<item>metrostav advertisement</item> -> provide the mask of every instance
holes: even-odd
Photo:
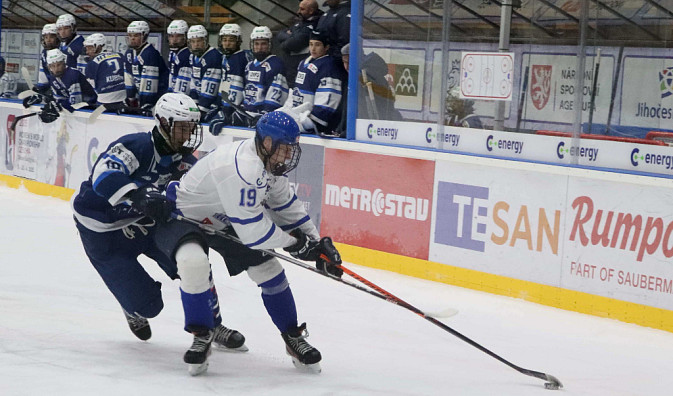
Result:
[[[428,259],[428,241],[430,230],[434,168],[434,161],[414,159],[344,150],[326,149],[325,160],[321,234],[332,236],[337,242],[423,259]]]

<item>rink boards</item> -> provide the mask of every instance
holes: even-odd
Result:
[[[532,301],[546,305],[673,331],[673,271],[670,260],[673,255],[673,217],[668,209],[673,193],[670,179],[395,147],[306,137],[302,139],[303,154],[299,168],[289,176],[297,194],[324,235],[333,236],[348,261],[427,279]],[[88,112],[78,112],[45,126],[34,116],[20,122],[13,136],[6,131],[13,117],[25,113],[19,104],[1,102],[0,116],[8,122],[2,123],[0,181],[15,188],[22,186],[35,193],[67,199],[88,175],[99,154],[121,134],[148,131],[154,123],[149,119],[103,115],[95,124],[87,124]],[[231,128],[224,136],[214,137],[207,133],[202,148],[204,153],[223,143],[253,135],[249,130]]]

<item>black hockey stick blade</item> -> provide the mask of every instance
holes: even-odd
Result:
[[[33,113],[26,114],[19,116],[15,117],[11,124],[9,129],[12,131],[15,131],[15,128],[19,121],[23,120],[23,119],[38,115],[41,112],[31,112]]]
[[[234,104],[229,98],[228,91],[227,94],[221,96],[223,97],[225,102],[231,106],[237,113],[239,113],[251,121],[255,119],[255,116],[252,115],[244,109],[239,105]]]

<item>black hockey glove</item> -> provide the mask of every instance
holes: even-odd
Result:
[[[207,112],[202,112],[201,121],[203,123],[209,123],[214,120],[218,118],[221,118],[220,109],[218,106],[212,105],[213,106],[206,111]]]
[[[38,114],[39,119],[44,123],[50,123],[55,121],[59,118],[60,114],[59,113],[62,108],[58,103],[54,101],[50,101],[45,104],[42,109]]]
[[[324,237],[320,239],[319,245],[320,249],[320,254],[316,262],[316,268],[332,276],[339,278],[343,275],[343,271],[339,266],[342,262],[339,252],[333,244],[331,237]]]
[[[133,192],[128,196],[132,203],[132,207],[139,212],[151,218],[159,223],[165,223],[170,219],[174,204],[156,188],[150,185],[139,188]]]
[[[305,233],[298,229],[291,232],[291,235],[297,238],[297,242],[293,245],[284,248],[284,250],[290,253],[295,258],[306,261],[317,261],[321,252],[320,247],[320,240],[311,240]]]
[[[27,97],[23,99],[23,104],[24,108],[28,108],[33,105],[39,104],[43,101],[42,100],[40,95],[35,94]]]

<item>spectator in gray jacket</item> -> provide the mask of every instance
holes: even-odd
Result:
[[[276,43],[275,47],[280,49],[278,54],[285,64],[288,84],[291,89],[293,87],[299,63],[309,56],[309,40],[311,31],[315,30],[318,21],[324,13],[318,7],[317,0],[302,0],[299,5],[299,9],[297,13],[301,20],[288,29],[279,32],[276,37]]]

